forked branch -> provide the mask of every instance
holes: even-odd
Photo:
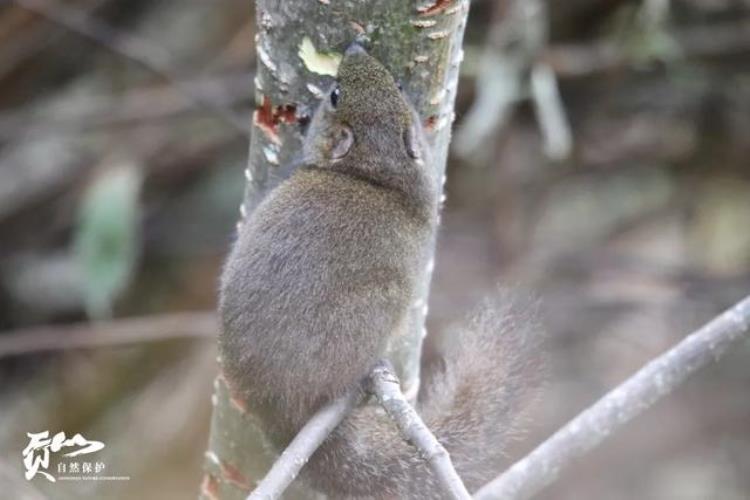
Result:
[[[399,380],[389,363],[382,362],[373,369],[370,378],[370,389],[391,418],[398,427],[405,439],[414,445],[421,456],[428,464],[446,493],[446,497],[458,500],[472,499],[470,495],[454,467],[447,451],[440,443],[408,401],[401,389]]]
[[[420,455],[432,469],[438,481],[444,488],[449,498],[457,500],[470,500],[471,496],[453,466],[448,453],[422,420],[408,401],[401,389],[400,382],[389,362],[383,361],[374,368],[368,377],[367,390],[374,395],[400,430],[406,440],[412,443]],[[247,498],[247,500],[274,500],[279,498],[296,477],[312,455],[334,429],[361,399],[361,393],[358,389],[333,401],[323,408],[308,422],[284,451],[258,486]]]

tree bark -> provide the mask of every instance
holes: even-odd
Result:
[[[303,127],[333,82],[336,61],[354,39],[363,40],[369,51],[386,65],[401,84],[420,114],[432,148],[434,168],[444,183],[446,163],[460,63],[463,57],[461,45],[469,7],[469,0],[378,0],[290,0],[284,1],[258,0],[256,4],[258,70],[255,84],[256,108],[253,114],[248,166],[246,171],[247,187],[241,211],[242,218],[246,217],[271,189],[290,175],[299,164]],[[232,396],[221,373],[217,378],[213,399],[214,409],[201,493],[203,499],[243,499],[265,474],[275,458],[245,405]],[[411,307],[409,332],[392,340],[387,354],[403,383],[404,392],[411,398],[415,398],[419,384],[419,367],[430,275],[434,266],[434,257],[429,260],[419,292],[421,298]],[[288,498],[313,498],[309,492],[294,485],[288,490]]]

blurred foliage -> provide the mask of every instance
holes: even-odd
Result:
[[[111,318],[113,302],[124,289],[131,278],[139,245],[139,193],[142,180],[139,168],[134,165],[123,164],[105,170],[98,174],[86,191],[80,205],[74,240],[74,252],[83,272],[85,285],[84,296],[87,314],[94,319]]]
[[[613,17],[611,36],[624,47],[622,48],[635,65],[645,65],[655,62],[670,62],[680,57],[681,51],[678,43],[669,31],[668,11],[666,17],[654,19],[649,18],[649,9],[644,5],[623,5]]]

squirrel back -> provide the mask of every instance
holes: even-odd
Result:
[[[439,193],[418,117],[387,70],[357,45],[347,50],[341,63],[336,84],[313,118],[305,142],[305,164],[267,196],[246,220],[226,264],[221,280],[220,311],[223,323],[219,344],[224,374],[231,388],[261,420],[265,431],[280,451],[321,406],[360,384],[383,354],[388,339],[404,327],[434,237]],[[535,385],[531,331],[538,325],[530,318],[521,319],[508,300],[483,309],[467,330],[455,334],[456,340],[420,390],[418,410],[453,458],[458,470],[470,488],[496,471],[496,464],[516,426],[524,387]],[[366,406],[355,409],[316,452],[301,473],[308,482],[333,498],[440,498],[427,467],[382,411]]]
[[[401,195],[359,179],[312,167],[304,167],[270,194],[248,220],[225,267],[221,305],[224,328],[219,341],[225,376],[247,401],[250,408],[261,414],[269,407],[269,424],[284,441],[294,434],[322,404],[343,394],[360,381],[378,360],[390,335],[405,324],[408,303],[413,295],[425,243],[430,238],[431,226],[425,219],[415,215]]]

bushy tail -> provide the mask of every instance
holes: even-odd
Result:
[[[543,377],[541,346],[542,332],[534,305],[503,291],[497,297],[486,301],[471,317],[468,325],[455,330],[444,338],[443,359],[430,369],[419,396],[418,411],[426,423],[450,454],[458,472],[471,492],[500,472],[508,442],[519,436],[527,409]],[[434,499],[442,497],[441,491],[430,471],[413,447],[402,438],[395,425],[380,407],[369,405],[358,409],[341,424],[305,468],[305,476],[317,488],[335,498],[407,499]]]

